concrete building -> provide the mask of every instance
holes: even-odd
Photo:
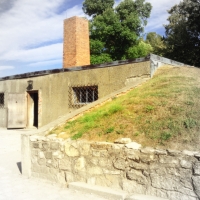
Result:
[[[181,64],[158,56],[152,55],[147,58],[138,59],[131,61],[118,61],[101,65],[93,65],[69,68],[35,72],[0,78],[0,127],[15,128],[24,128],[34,126],[41,127],[51,122],[61,116],[109,94],[132,84],[139,78],[144,78],[153,76],[153,74],[157,67],[164,65],[162,64],[181,65]]]
[[[64,41],[63,68],[52,70],[34,72],[0,78],[0,127],[13,128],[26,128],[34,126],[39,128],[74,110],[103,97],[124,87],[134,83],[139,78],[152,77],[157,67],[158,67],[164,64],[184,65],[155,55],[151,55],[146,58],[141,58],[130,61],[117,61],[110,63],[99,65],[89,65],[89,42],[88,27],[86,21],[77,17],[73,17],[64,22],[64,34],[72,34],[71,39],[64,37]]]

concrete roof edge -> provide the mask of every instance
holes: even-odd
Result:
[[[127,64],[136,63],[141,62],[150,61],[150,56],[145,57],[139,58],[132,60],[115,61],[108,63],[92,65],[81,66],[77,67],[65,68],[61,68],[49,70],[45,70],[32,72],[20,74],[9,76],[4,77],[0,78],[0,81],[11,80],[17,79],[21,79],[35,77],[41,76],[58,73],[67,72],[78,71],[94,69],[110,67],[122,65]]]
[[[153,60],[159,61],[163,63],[168,64],[175,66],[189,66],[189,65],[176,61],[171,59],[160,56],[154,54],[150,54],[150,58],[151,62]]]

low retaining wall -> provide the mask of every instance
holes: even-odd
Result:
[[[85,182],[92,184],[114,188],[123,190],[130,193],[138,193],[152,195],[173,200],[196,200],[200,199],[200,154],[197,152],[184,151],[182,152],[170,150],[163,150],[148,148],[140,148],[137,144],[130,141],[126,144],[118,144],[102,142],[75,141],[59,139],[51,135],[47,137],[39,136],[30,136],[30,146],[28,150],[30,153],[31,176],[50,180],[58,183],[65,184],[76,181]],[[26,162],[28,161],[28,157],[26,157]],[[22,163],[22,171],[23,169],[23,161]]]
[[[179,66],[186,66],[186,64],[175,61],[164,57],[159,56],[154,54],[150,54],[151,66],[151,76],[152,78],[154,74],[158,68],[163,66],[164,65],[177,66],[181,67]]]

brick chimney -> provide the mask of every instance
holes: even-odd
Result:
[[[74,66],[90,65],[90,54],[89,39],[89,35],[88,20],[75,16],[64,20],[64,33],[63,54],[63,68],[76,67]]]

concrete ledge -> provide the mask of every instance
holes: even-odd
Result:
[[[22,171],[22,175],[29,177],[27,178],[31,177],[31,160],[30,139],[30,135],[28,134],[21,134],[21,159]]]
[[[148,195],[138,194],[133,194],[131,195],[126,192],[122,190],[112,189],[111,188],[94,185],[89,184],[81,182],[70,182],[68,186],[70,189],[91,193],[102,197],[107,199],[120,200],[170,200],[168,199],[162,198]]]
[[[81,191],[86,192],[92,193],[96,195],[100,196],[107,199],[120,200],[124,200],[126,198],[127,194],[127,193],[121,190],[110,189],[110,188],[94,185],[92,185],[80,182],[71,182],[73,183],[69,183],[69,188],[72,189]]]
[[[139,194],[136,194],[132,195],[124,200],[169,200],[167,199],[166,199],[158,197],[146,195]]]

